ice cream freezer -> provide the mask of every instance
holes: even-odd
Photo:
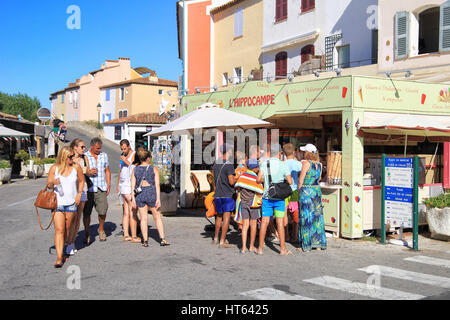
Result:
[[[322,197],[322,201],[324,218],[325,230],[332,232],[336,236],[340,236],[341,207],[341,198],[342,186],[338,185],[332,185],[325,183],[321,183]]]

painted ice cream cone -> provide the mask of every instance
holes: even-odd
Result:
[[[348,88],[347,87],[343,87],[342,94],[342,98],[344,98],[345,99],[347,94]]]
[[[425,104],[426,98],[427,97],[426,94],[422,94],[421,104],[423,104],[421,105]]]
[[[363,93],[362,89],[363,88],[359,87],[358,92],[362,103],[363,101],[364,103]]]
[[[285,91],[285,96],[288,104],[290,107],[290,101],[289,94],[288,90]]]

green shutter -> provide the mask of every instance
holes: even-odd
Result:
[[[440,8],[440,46],[439,45],[440,52],[449,51],[450,51],[450,1],[446,1],[448,2],[443,3]]]
[[[395,58],[398,59],[406,58],[409,54],[409,12],[397,12],[395,18]]]

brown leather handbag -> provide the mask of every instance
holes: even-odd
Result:
[[[57,208],[57,198],[56,194],[52,191],[48,191],[47,186],[45,189],[40,191],[35,202],[34,206],[35,206],[38,219],[40,226],[40,228],[44,231],[48,230],[53,223],[54,217],[55,212]],[[38,210],[38,208],[52,211],[52,218],[48,227],[44,229],[42,225]]]

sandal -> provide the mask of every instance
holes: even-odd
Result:
[[[171,244],[169,243],[164,239],[162,239],[160,245],[161,247],[165,246],[169,246]]]
[[[101,232],[99,232],[99,240],[102,242],[106,241],[107,239],[106,240],[107,237],[105,232],[103,231]]]
[[[65,262],[60,262],[62,263],[56,263],[54,264],[54,268],[57,268],[58,269],[63,267],[64,263]]]
[[[91,244],[91,239],[90,235],[88,235],[85,237],[84,243],[87,247],[88,246]]]
[[[133,243],[142,243],[142,242],[141,238],[132,238],[131,241]]]
[[[123,238],[124,243],[125,242],[129,242],[132,241],[132,238],[129,236],[127,236]]]
[[[144,241],[142,245],[144,247],[149,247],[148,240],[146,241]]]

